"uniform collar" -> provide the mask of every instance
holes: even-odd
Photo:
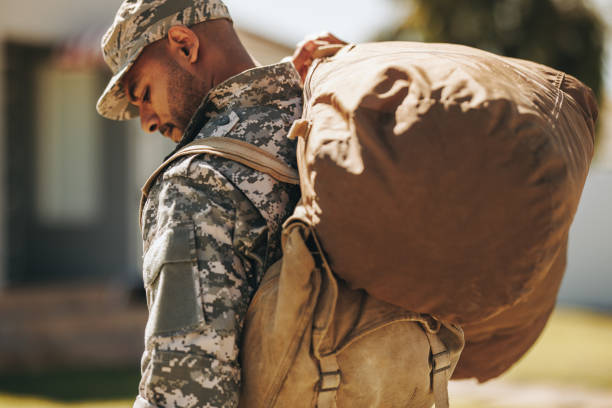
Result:
[[[209,91],[191,119],[181,140],[176,147],[175,151],[194,140],[204,125],[211,119],[240,107],[244,108],[252,106],[275,106],[282,107],[283,102],[295,97],[296,93],[301,93],[299,75],[290,61],[276,64],[253,68],[245,71],[228,79]]]

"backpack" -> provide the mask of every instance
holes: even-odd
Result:
[[[308,224],[303,206],[298,204],[293,215],[283,224],[282,237],[283,257],[267,270],[249,306],[245,322],[240,350],[242,385],[239,407],[308,407],[327,408],[346,407],[389,408],[397,407],[428,408],[435,404],[436,408],[447,408],[449,404],[447,386],[464,344],[462,329],[456,325],[439,321],[428,315],[413,312],[374,298],[363,290],[351,289],[332,272],[314,231]],[[143,200],[157,174],[178,157],[199,154],[210,154],[226,158],[266,173],[283,182],[299,184],[299,174],[262,149],[235,139],[210,137],[196,140],[178,151],[153,173],[143,188]]]
[[[441,322],[429,316],[409,311],[374,298],[362,290],[351,289],[333,274],[313,230],[304,222],[303,207],[298,206],[294,215],[285,224],[283,230],[283,258],[268,270],[250,305],[245,323],[241,353],[243,381],[239,407],[391,408],[395,407],[428,408],[434,404],[438,408],[449,407],[447,385],[463,347],[463,333],[458,326]]]
[[[371,296],[412,311],[431,315],[442,321],[457,323],[464,329],[466,344],[453,378],[477,377],[481,382],[503,373],[527,351],[540,334],[553,308],[565,267],[568,235],[592,158],[597,105],[592,90],[570,75],[532,62],[503,57],[465,46],[399,42],[323,47],[304,83],[304,113],[289,134],[298,139],[302,196],[306,222],[312,226],[328,256],[331,269],[352,288],[366,290]]]

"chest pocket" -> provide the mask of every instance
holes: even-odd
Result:
[[[195,247],[195,235],[193,223],[182,223],[167,229],[158,235],[149,247],[143,259],[143,278],[146,291],[149,314],[145,334],[147,342],[152,335],[171,335],[196,329],[204,325],[205,319],[202,305]]]

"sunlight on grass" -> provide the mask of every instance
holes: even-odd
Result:
[[[510,385],[510,393],[521,394],[527,391],[531,386],[541,384],[554,386],[553,390],[578,389],[590,390],[589,395],[612,390],[612,316],[577,310],[559,309],[553,315],[541,338],[524,358],[499,380],[505,385]],[[135,367],[122,370],[93,370],[87,371],[9,374],[0,375],[0,408],[131,408],[137,388],[140,373]],[[520,404],[508,401],[503,405],[503,398],[491,387],[492,392],[481,395],[471,392],[451,395],[453,408],[488,408],[494,407],[515,408],[549,408],[547,404],[527,402]],[[588,405],[562,405],[574,407],[592,407]],[[559,408],[558,404],[549,406]]]
[[[553,315],[539,340],[523,359],[506,374],[502,379],[518,382],[541,383],[557,383],[582,387],[612,390],[612,316],[577,310],[559,309]]]
[[[459,408],[612,408],[612,352],[610,348],[612,344],[612,315],[599,314],[585,311],[559,308],[553,315],[543,334],[526,356],[507,373],[499,378],[479,385],[475,380],[453,381],[450,385],[451,407]]]
[[[92,401],[72,402],[73,403],[51,401],[51,400],[28,397],[22,397],[0,394],[0,407],[5,408],[71,408],[129,408],[133,405],[133,400]]]
[[[466,401],[460,402],[455,401],[451,398],[450,406],[453,408],[491,408],[491,403],[488,401],[479,401],[475,400],[467,402]],[[518,405],[512,408],[544,408],[546,407],[538,406]]]

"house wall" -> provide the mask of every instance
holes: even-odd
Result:
[[[30,0],[8,1],[2,0],[0,4],[0,35],[7,36],[25,41],[48,42],[58,41],[76,33],[97,28],[101,30],[112,22],[115,13],[122,0],[81,0],[77,1],[69,0],[56,0],[50,1]]]
[[[612,206],[612,169],[597,166],[592,168],[588,177],[577,213],[570,231],[568,254],[568,262],[563,284],[559,294],[559,303],[569,305],[579,305],[612,311],[612,218],[611,214]]]

